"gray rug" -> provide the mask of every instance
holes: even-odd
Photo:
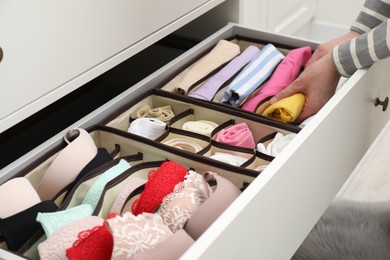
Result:
[[[295,260],[354,260],[390,260],[390,202],[366,202],[338,201],[332,203],[324,213],[295,254],[292,259]]]

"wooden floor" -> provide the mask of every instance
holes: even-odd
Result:
[[[390,121],[389,121],[362,159],[350,176],[337,195],[335,199],[346,199],[360,201],[381,201],[390,200]]]

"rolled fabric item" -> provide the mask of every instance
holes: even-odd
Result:
[[[266,146],[262,143],[258,143],[257,145],[257,149],[258,151],[275,157],[280,154],[283,150],[290,142],[297,135],[294,133],[283,135],[282,133],[278,132],[270,143]]]
[[[166,145],[167,145],[183,150],[194,153],[196,153],[203,149],[200,145],[188,139],[180,138],[174,138],[161,142]]]
[[[196,121],[188,121],[183,124],[182,129],[185,130],[197,133],[208,136],[210,136],[213,130],[219,125],[211,121],[205,120],[198,120]]]
[[[238,45],[229,41],[224,40],[220,40],[213,49],[194,64],[183,76],[182,80],[178,82],[175,88],[175,92],[180,94],[187,95],[188,90],[192,86],[197,82],[224,64],[232,59],[240,53],[240,49]]]
[[[154,118],[138,118],[131,122],[131,123],[128,129],[128,132],[154,140],[161,136],[161,135],[165,133],[166,129],[166,123],[158,119]]]
[[[264,83],[260,88],[259,92],[254,96],[245,101],[242,107],[242,109],[253,112],[255,111],[258,104],[262,102],[265,98],[270,97],[275,95],[282,90],[292,83],[297,77],[301,69],[307,62],[311,56],[311,47],[307,46],[291,50],[276,68],[267,82]]]
[[[284,122],[288,123],[293,122],[297,119],[300,114],[302,110],[304,105],[305,99],[304,94],[298,93],[278,101],[266,108],[262,115],[268,117]]]
[[[216,141],[234,146],[244,147],[252,149],[255,149],[256,146],[252,132],[250,130],[245,122],[243,123],[237,124],[230,127],[222,130],[218,132],[216,139]]]
[[[196,90],[187,95],[198,99],[209,100],[210,102],[215,95],[223,84],[235,75],[241,69],[250,62],[253,57],[260,51],[258,47],[254,46],[249,46],[238,56],[236,57],[209,79],[201,86]]]
[[[234,155],[227,153],[221,152],[217,152],[210,156],[210,158],[236,166],[240,166],[248,160],[248,159],[245,158],[240,156]]]
[[[284,55],[271,44],[267,44],[251,61],[250,63],[246,65],[236,78],[230,83],[221,101],[222,103],[237,107],[254,91],[262,84],[267,80],[274,70],[279,63],[284,59]]]
[[[137,118],[154,118],[160,120],[164,122],[167,122],[174,117],[174,114],[170,105],[164,106],[162,107],[152,108],[148,105],[146,105],[139,109],[136,114]]]

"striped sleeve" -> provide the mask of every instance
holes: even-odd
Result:
[[[390,18],[390,0],[366,0],[362,9],[355,22],[351,25],[351,30],[361,33],[360,34],[368,32],[372,29],[378,26],[385,21]]]
[[[344,76],[350,76],[358,69],[367,67],[380,60],[390,56],[390,24],[389,19],[367,33],[362,34],[350,41],[341,44],[335,47],[332,52],[334,62],[340,74]]]

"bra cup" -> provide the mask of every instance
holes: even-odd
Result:
[[[155,249],[145,251],[134,255],[133,260],[156,260],[154,259],[164,260],[179,259],[184,253],[194,242],[194,241],[183,229],[179,230],[173,235],[159,245]]]
[[[3,199],[0,205],[0,218],[6,218],[18,213],[35,205],[40,202],[41,202],[40,198],[34,188],[31,184],[29,180],[23,177],[17,177],[6,182],[0,186],[0,198],[11,198],[9,199]],[[19,193],[15,194],[15,191],[24,191]]]
[[[213,194],[203,203],[191,217],[186,224],[184,228],[187,233],[196,241],[203,233],[220,215],[240,194],[241,192],[235,185],[228,180],[222,177],[215,173],[211,172],[207,172],[203,175],[205,179],[209,175],[216,179],[217,183],[217,188]]]

